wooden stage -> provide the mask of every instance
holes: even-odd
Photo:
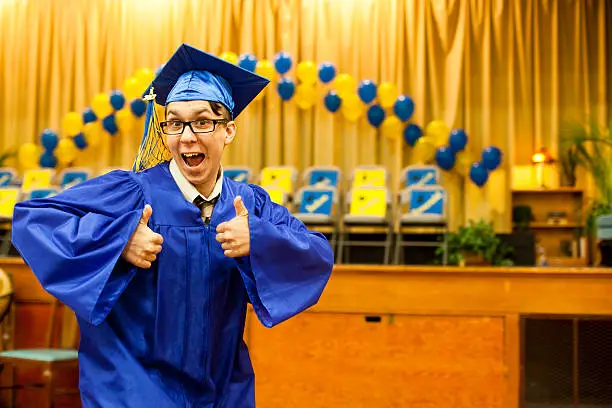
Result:
[[[266,408],[285,407],[306,408],[328,407],[497,408],[518,408],[521,404],[521,318],[527,316],[612,316],[612,270],[600,268],[558,268],[436,267],[414,266],[406,267],[338,265],[318,305],[306,312],[272,329],[264,328],[250,311],[245,335],[256,372],[258,406]],[[48,317],[44,309],[51,299],[38,285],[28,268],[19,259],[0,259],[0,267],[11,273],[14,281],[16,301],[14,334],[11,342],[13,347],[39,347],[44,344],[45,322]]]

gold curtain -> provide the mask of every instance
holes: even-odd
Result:
[[[500,231],[510,230],[510,193],[512,165],[528,165],[532,153],[544,145],[556,154],[558,126],[562,120],[592,115],[605,124],[611,112],[608,56],[612,42],[605,23],[612,21],[610,8],[604,0],[149,0],[1,0],[0,5],[0,151],[18,147],[22,142],[35,141],[46,126],[59,130],[63,114],[84,109],[96,93],[120,88],[124,80],[141,67],[157,68],[183,41],[218,55],[223,51],[252,52],[259,58],[272,59],[279,50],[287,50],[295,60],[329,61],[356,78],[393,82],[416,102],[414,122],[424,127],[431,119],[442,119],[451,127],[463,127],[469,135],[468,151],[477,159],[483,147],[496,144],[504,153],[504,162],[482,190],[455,174],[444,174],[444,184],[449,188],[453,226],[482,217],[492,219]],[[226,153],[225,164],[247,164],[256,172],[264,165],[290,164],[301,170],[310,165],[337,164],[347,177],[356,164],[384,164],[390,169],[393,186],[399,183],[399,170],[412,162],[411,149],[402,142],[384,139],[363,118],[355,124],[327,112],[320,101],[313,110],[301,111],[292,103],[281,103],[273,83],[264,102],[254,103],[239,120],[239,138]],[[107,166],[130,167],[138,145],[142,126],[137,126],[133,132],[112,137],[105,135],[101,147],[83,152],[78,163],[98,169]]]

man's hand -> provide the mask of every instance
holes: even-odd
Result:
[[[250,254],[250,236],[248,220],[248,211],[239,195],[234,200],[234,205],[236,212],[236,216],[230,221],[222,223],[217,226],[217,233],[216,240],[221,243],[224,250],[224,254],[228,257],[234,258],[246,256]]]
[[[153,232],[148,226],[148,222],[152,214],[152,208],[148,203],[144,209],[140,220],[134,232],[122,253],[122,257],[127,261],[140,268],[150,268],[152,264],[156,259],[156,255],[162,250],[163,237],[159,234]]]

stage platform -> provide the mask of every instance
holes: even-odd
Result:
[[[474,408],[563,407],[570,406],[596,408],[612,406],[610,387],[612,352],[612,321],[612,270],[600,268],[446,267],[338,265],[318,305],[298,316],[272,329],[265,329],[250,310],[245,334],[256,373],[258,406],[268,408],[283,407],[361,407]],[[14,325],[7,344],[11,347],[40,347],[44,341],[46,310],[51,298],[38,285],[31,272],[21,259],[0,259],[0,266],[12,275],[15,287]]]

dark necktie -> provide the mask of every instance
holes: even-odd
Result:
[[[213,208],[217,201],[218,201],[218,197],[217,197],[210,201],[207,201],[199,195],[194,199],[193,203],[200,209],[201,215],[204,218],[207,225],[209,224],[212,213]]]

